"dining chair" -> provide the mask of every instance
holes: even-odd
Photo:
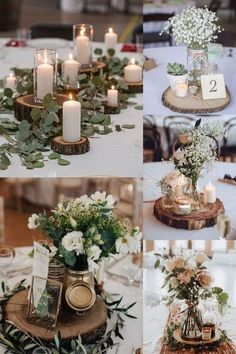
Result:
[[[98,4],[98,1],[96,0],[83,0],[83,13],[93,12],[92,11],[89,7],[94,4]],[[106,10],[106,13],[111,13],[112,9],[112,0],[100,0],[99,3],[99,5],[104,5]]]
[[[50,23],[37,23],[32,25],[29,29],[31,34],[31,38],[33,39],[38,38],[59,38],[68,40],[72,40],[73,38],[73,25],[68,24]]]
[[[146,116],[145,118],[144,116],[143,133],[143,154],[144,154],[143,158],[144,162],[154,162],[161,161],[163,156],[161,144],[161,135],[154,121],[151,116]]]
[[[196,119],[190,116],[180,115],[172,115],[170,116],[166,116],[164,119],[163,124],[166,136],[166,138],[168,146],[168,157],[169,159],[172,155],[173,151],[173,145],[182,129],[190,128],[194,126]]]
[[[236,146],[235,139],[232,145],[231,143],[229,146],[229,137],[231,136],[235,136],[236,128],[236,117],[233,117],[226,122],[225,121],[224,126],[227,131],[227,137],[223,139],[223,144],[221,148],[221,156],[220,156],[223,161],[227,161],[234,162],[236,161]]]
[[[221,44],[225,47],[236,47],[236,33],[228,31],[224,31],[218,34],[218,38],[216,39],[216,43],[220,43]]]
[[[5,1],[0,1],[0,31],[6,31],[15,30],[19,27],[20,15],[21,13],[23,0],[3,0]]]
[[[230,19],[233,20],[236,16],[236,1],[234,0],[225,1],[219,0],[212,0],[209,6],[209,8],[212,12],[213,11],[217,13],[220,10],[229,10],[230,12]]]
[[[161,31],[162,30],[158,31],[144,32],[143,38],[144,46],[144,48],[147,44],[168,43],[170,47],[171,45],[172,47],[172,40],[171,35],[167,33],[162,33],[164,34],[160,35]],[[148,14],[144,14],[143,17],[143,22],[144,24],[154,22],[165,23],[169,18],[174,16],[174,13],[152,13]]]

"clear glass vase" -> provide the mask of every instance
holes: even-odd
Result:
[[[202,315],[200,310],[198,307],[198,302],[187,301],[187,304],[186,317],[183,323],[181,331],[181,336],[183,339],[191,341],[192,340],[201,340],[201,335],[203,323]]]
[[[199,210],[200,208],[200,197],[198,185],[198,182],[194,180],[190,179],[188,181],[187,193],[191,199],[192,201],[192,210]]]
[[[187,66],[189,75],[189,79],[190,83],[195,84],[199,84],[200,82],[201,75],[205,73],[207,69],[208,65],[208,50],[207,48],[199,49],[193,49],[187,48]]]
[[[172,192],[162,192],[162,204],[163,208],[172,208],[174,205],[174,201]]]

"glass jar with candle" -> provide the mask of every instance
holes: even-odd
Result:
[[[93,66],[92,65],[92,53],[93,31],[93,26],[89,24],[78,24],[73,26],[73,36],[74,50],[74,54],[76,59],[80,64],[84,68]]]
[[[63,65],[62,66],[62,72],[63,82],[64,88],[70,89],[78,89],[79,87],[79,77],[80,63],[76,60],[74,58],[72,53],[70,53],[68,59],[64,61]]]
[[[191,82],[191,84],[199,84],[200,82],[201,75],[206,71],[208,64],[208,49],[206,48],[201,48],[197,49],[187,48],[187,66],[189,74],[189,82]]]
[[[42,102],[44,97],[48,94],[55,95],[57,90],[57,63],[58,55],[56,50],[50,49],[36,49],[34,56],[34,96],[35,102],[40,103]]]

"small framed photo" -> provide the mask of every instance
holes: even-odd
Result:
[[[202,75],[201,78],[201,82],[203,99],[206,100],[217,99],[221,99],[226,98],[226,90],[224,78],[223,74],[215,74],[211,75]]]
[[[41,327],[48,328],[55,328],[57,324],[61,305],[62,291],[62,283],[54,280],[42,278],[37,276],[33,276],[30,291],[29,303],[27,317],[28,322]]]

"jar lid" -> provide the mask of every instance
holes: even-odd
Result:
[[[76,281],[76,282],[72,283],[67,289],[65,295],[67,303],[71,308],[77,311],[83,311],[87,310],[93,306],[96,300],[96,295],[94,290],[91,286],[86,283]]]

